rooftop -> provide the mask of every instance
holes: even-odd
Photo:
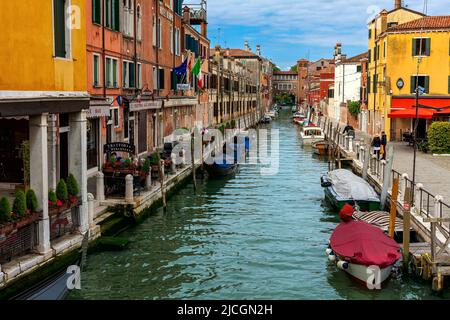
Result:
[[[388,31],[412,31],[424,29],[429,30],[450,30],[450,15],[445,16],[426,16],[422,18],[398,25],[388,29]]]

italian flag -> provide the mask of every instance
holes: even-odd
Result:
[[[202,59],[198,58],[192,70],[192,72],[196,77],[197,75],[198,85],[198,86],[200,89],[203,88],[203,79],[201,67],[201,60]]]

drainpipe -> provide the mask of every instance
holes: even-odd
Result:
[[[377,72],[378,62],[377,55],[378,57],[378,50],[376,41],[377,33],[377,23],[375,22],[375,33],[374,37],[375,43],[375,52],[374,56],[375,64],[375,69],[373,85],[374,90],[372,90],[374,93],[374,104],[373,115],[372,132],[372,136],[374,136],[375,132],[375,119],[376,109],[377,89],[378,91],[377,83],[376,83],[378,80]]]
[[[134,81],[135,87],[134,92],[135,96],[136,96],[138,89],[138,84],[137,69],[138,71],[137,62],[137,4],[136,0],[134,0],[133,28],[134,30],[134,70]],[[141,72],[142,74],[142,70],[141,68]]]
[[[104,11],[105,5],[105,1],[103,0],[102,3],[102,50],[102,63],[103,69],[102,67],[103,81],[103,97],[106,98],[106,69],[105,62],[106,64],[105,57],[106,59],[105,52],[105,9]]]

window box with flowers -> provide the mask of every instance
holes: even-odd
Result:
[[[49,216],[57,216],[79,205],[80,201],[81,202],[78,196],[79,192],[79,186],[74,176],[71,173],[67,179],[67,183],[62,179],[58,182],[56,190],[49,190],[48,196]]]
[[[0,199],[0,239],[6,240],[8,236],[14,233],[19,229],[23,228],[35,222],[41,218],[41,213],[38,209],[38,204],[35,193],[32,189],[29,189],[26,194],[22,191],[16,191],[15,197],[12,208],[8,199],[4,197]]]
[[[109,161],[105,162],[102,170],[105,177],[105,186],[108,194],[118,192],[124,191],[125,183],[125,177],[129,175],[133,176],[133,183],[135,188],[140,188],[145,186],[145,182],[151,170],[152,165],[149,159],[141,159],[123,158],[111,156]]]

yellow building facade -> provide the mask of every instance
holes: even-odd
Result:
[[[450,109],[437,111],[427,108],[438,108],[450,105],[450,16],[431,17],[400,7],[391,12],[383,11],[369,25],[369,46],[371,56],[368,73],[370,91],[368,97],[368,104],[371,111],[371,126],[374,133],[385,132],[391,140],[401,140],[404,133],[411,132],[415,115],[416,95],[416,88],[420,86],[419,113],[419,121],[417,132],[419,138],[425,138],[427,126],[434,120],[449,120]]]
[[[2,46],[0,53],[0,90],[25,91],[86,91],[87,68],[86,63],[86,43],[85,0],[48,0],[44,1],[28,0],[21,1],[0,1],[0,7],[3,29],[0,35]],[[60,47],[65,52],[57,52],[56,44]]]
[[[422,14],[402,7],[398,7],[391,11],[384,10],[374,19],[369,23],[368,28],[369,38],[368,43],[369,53],[368,76],[368,102],[369,118],[368,131],[375,134],[384,131],[389,134],[389,128],[386,127],[386,111],[389,107],[390,103],[390,84],[388,80],[390,76],[391,59],[395,56],[397,51],[407,51],[407,47],[397,48],[392,47],[388,50],[389,44],[386,36],[386,32],[389,27],[401,24],[421,18]]]

